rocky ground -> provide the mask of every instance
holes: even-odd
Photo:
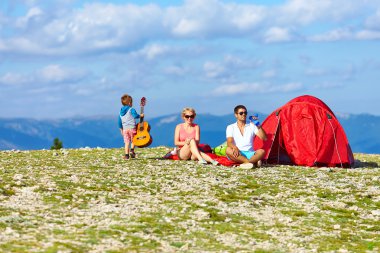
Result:
[[[0,251],[5,252],[380,252],[380,156],[375,155],[355,154],[356,169],[324,168],[311,168],[292,166],[267,166],[257,169],[243,169],[209,165],[203,166],[193,162],[165,160],[160,158],[169,150],[165,147],[138,149],[139,155],[137,159],[126,161],[121,159],[122,149],[67,149],[56,151],[45,150],[35,151],[0,151]]]

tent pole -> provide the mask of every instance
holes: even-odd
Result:
[[[331,118],[332,119],[330,115],[328,113],[328,122],[329,122],[333,133],[335,144],[335,148],[337,152],[341,166],[341,168],[343,168],[343,164],[341,159],[339,151],[337,146],[337,142],[335,132],[331,122]]]

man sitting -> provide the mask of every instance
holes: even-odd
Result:
[[[256,134],[260,139],[264,140],[268,139],[264,130],[261,126],[259,121],[257,117],[250,117],[252,121],[249,123],[246,122],[247,115],[247,111],[246,107],[242,105],[237,105],[234,109],[235,116],[237,120],[237,122],[227,126],[226,132],[227,144],[226,154],[229,159],[233,161],[241,164],[240,167],[245,168],[252,168],[253,166],[260,167],[261,165],[261,160],[264,156],[265,152],[262,148],[255,151],[253,148],[253,141]]]

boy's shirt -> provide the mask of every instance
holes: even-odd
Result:
[[[130,111],[133,118],[136,119],[140,118],[140,117],[139,113],[138,115],[135,109],[129,106],[123,106],[120,110],[120,114],[118,118],[118,124],[120,129],[123,129],[121,117],[125,115],[128,111],[130,109],[131,109]]]

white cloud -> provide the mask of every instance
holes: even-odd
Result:
[[[231,13],[237,13],[230,19],[233,25],[234,26],[238,28],[238,30],[243,31],[247,31],[251,30],[256,27],[263,21],[264,21],[265,17],[267,14],[267,8],[251,5],[233,5],[232,7],[228,7],[226,8],[231,9]]]
[[[174,122],[178,120],[178,116],[177,115],[173,115],[173,116],[166,117],[161,119],[158,123],[157,125],[167,124],[170,123]]]
[[[170,66],[169,66],[164,69],[164,72],[171,75],[182,76],[186,74],[189,70],[186,68],[182,66],[174,65]]]
[[[64,68],[59,65],[50,65],[43,68],[39,71],[37,75],[42,82],[51,83],[73,82],[75,82],[81,79],[86,75],[83,71],[76,70],[74,69]]]
[[[16,37],[8,40],[4,40],[3,42],[6,49],[14,51],[15,49],[14,53],[17,54],[24,52],[25,53],[41,52],[42,49],[40,44],[39,44],[35,41],[31,40],[27,38],[21,37]],[[18,48],[19,50],[17,51],[16,49]]]
[[[337,22],[353,18],[357,15],[360,10],[369,9],[373,6],[374,2],[379,2],[378,0],[370,1],[366,0],[358,1],[332,0],[289,0],[283,5],[278,7],[276,11],[273,12],[277,21],[286,24],[286,23],[294,25],[298,24],[303,25],[307,25],[317,21],[322,21]]]
[[[173,33],[176,35],[182,36],[195,34],[197,32],[201,30],[199,29],[203,27],[202,26],[197,20],[181,19],[178,23],[173,29]]]
[[[332,30],[324,34],[314,35],[316,36],[310,36],[309,40],[311,41],[318,42],[327,42],[332,41],[347,40],[355,38],[354,37],[352,31],[346,28],[342,29]]]
[[[303,88],[303,85],[300,83],[290,83],[282,85],[273,85],[265,83],[242,83],[238,84],[228,85],[223,85],[218,87],[212,91],[212,94],[216,96],[220,96],[241,95],[257,93],[263,93],[286,92],[290,92],[299,90]]]
[[[113,50],[121,48],[128,48],[132,47],[148,38],[154,37],[162,33],[161,21],[162,17],[161,9],[154,5],[150,5],[140,6],[128,4],[124,5],[102,4],[94,3],[96,4],[86,4],[80,9],[75,9],[71,12],[67,11],[61,13],[57,11],[56,15],[49,19],[44,19],[45,23],[38,26],[27,34],[21,33],[16,26],[7,29],[13,29],[15,35],[8,39],[3,41],[9,50],[20,52],[48,55],[51,54],[79,54],[106,49]],[[38,8],[34,7],[24,16],[18,18],[18,23],[24,26],[31,22],[36,15],[42,13],[42,11],[37,12]],[[17,47],[13,46],[13,42],[21,39],[27,41],[22,45]]]
[[[188,37],[197,37],[201,38],[208,37],[214,37],[233,36],[258,29],[261,23],[265,18],[266,12],[266,8],[254,5],[230,3],[229,4],[216,0],[193,0],[191,1],[185,1],[184,5],[179,7],[175,7],[168,9],[168,16],[165,20],[169,28],[175,36]]]
[[[149,60],[152,60],[169,52],[170,52],[170,48],[167,46],[157,44],[153,44],[145,47],[137,52],[135,53],[139,55],[140,55]]]
[[[24,74],[13,72],[9,72],[0,77],[0,83],[6,85],[23,85],[32,86],[44,84],[55,83],[63,83],[65,82],[70,83],[77,82],[82,79],[87,75],[86,71],[76,69],[68,68],[64,68],[59,65],[49,65],[33,72]]]
[[[265,4],[257,5],[255,1],[196,0],[178,1],[174,4],[150,1],[157,4],[143,4],[148,1],[100,1],[56,0],[52,1],[6,0],[15,7],[12,11],[0,11],[0,83],[5,88],[0,94],[2,98],[12,97],[21,92],[34,95],[30,99],[52,95],[82,105],[84,95],[88,99],[98,99],[109,106],[110,97],[119,97],[118,93],[129,92],[137,96],[181,96],[181,102],[191,103],[197,93],[208,96],[213,93],[219,96],[212,99],[220,100],[220,96],[232,94],[235,99],[251,93],[268,94],[272,97],[281,96],[290,96],[305,89],[334,87],[334,83],[345,83],[342,95],[360,82],[365,86],[375,85],[378,58],[375,53],[376,41],[356,43],[339,43],[346,40],[380,40],[380,0],[345,1],[341,0],[295,0],[279,1],[275,4]],[[341,66],[359,66],[351,70],[343,71]],[[98,110],[105,112],[104,106],[96,105]],[[305,87],[301,83],[309,83]]]
[[[244,84],[227,85],[223,85],[216,88],[212,93],[213,94],[219,96],[243,94],[250,93],[257,91],[261,93],[263,92],[263,86],[257,83],[252,84],[248,84],[242,83]]]
[[[289,83],[284,85],[278,86],[279,87],[274,86],[269,89],[269,92],[289,92],[301,90],[303,87],[304,86],[300,83]]]
[[[327,89],[343,87],[343,84],[341,83],[324,82],[323,82],[321,83],[319,83],[313,86],[314,89]]]
[[[209,78],[223,78],[236,76],[240,72],[247,70],[252,71],[262,65],[262,60],[250,59],[242,58],[235,55],[227,54],[223,59],[223,60],[218,62],[214,61],[206,61],[203,66],[203,71],[204,69],[205,75]]]
[[[261,65],[262,63],[262,61],[261,60],[242,58],[238,56],[229,54],[224,57],[224,64],[227,68],[236,70],[237,69],[253,69]]]
[[[292,22],[294,22],[294,18],[298,16],[298,22],[305,24],[309,23],[316,19],[317,16],[321,9],[324,9],[329,5],[330,1],[311,1],[293,0],[289,0],[285,5],[280,7],[280,12],[285,16],[279,16],[279,19],[284,20],[288,19]]]
[[[84,96],[88,96],[93,93],[93,89],[78,88],[80,89],[76,89],[75,92],[76,95]]]
[[[263,72],[262,75],[262,77],[267,78],[273,78],[277,76],[277,71],[273,69],[272,70],[268,70]]]
[[[76,29],[77,29],[72,35],[74,40],[84,41],[83,39],[93,38],[97,41],[108,40],[111,35],[114,46],[132,45],[137,41],[139,42],[147,37],[162,34],[161,29],[162,10],[158,8],[158,6],[152,4],[140,6],[129,4],[124,5],[102,4],[90,4],[85,6],[81,12],[75,14],[70,22],[73,22]],[[81,33],[83,33],[83,38]]]
[[[48,82],[60,82],[66,79],[67,74],[60,66],[56,65],[51,65],[43,68],[40,72],[40,76],[45,80]]]
[[[212,78],[216,78],[221,77],[225,75],[226,70],[223,65],[215,62],[205,62],[203,68],[205,72],[207,77]]]
[[[173,7],[169,8],[166,13],[165,24],[170,33],[175,36],[182,37],[200,37],[209,36],[216,31],[213,29],[218,29],[220,22],[222,22],[222,18],[218,20],[215,18],[224,16],[222,3],[221,3],[216,0],[195,0],[189,1],[189,0],[184,2],[183,6]],[[210,25],[210,22],[213,23],[214,27]]]
[[[0,39],[0,51],[5,52],[48,55],[73,55],[89,53],[115,52],[121,50],[133,50],[155,40],[168,40],[216,38],[249,38],[260,42],[279,43],[291,41],[307,35],[303,34],[304,27],[317,25],[321,22],[331,29],[321,34],[306,34],[314,41],[332,41],[350,39],[379,39],[377,32],[380,17],[379,8],[380,0],[347,1],[339,0],[290,0],[285,3],[266,7],[253,4],[246,4],[226,2],[219,0],[187,0],[181,5],[169,7],[164,7],[153,4],[140,5],[128,4],[87,3],[80,7],[67,5],[65,9],[59,8],[48,8],[38,1],[24,3],[31,8],[22,16],[14,17],[10,15],[0,17],[0,22],[6,26],[8,36]],[[71,2],[70,0],[61,0],[50,4],[56,4],[60,7]],[[355,29],[348,27],[345,23],[349,24],[356,23]],[[23,28],[30,27],[26,32]]]
[[[7,51],[8,48],[7,47],[6,43],[3,43],[5,42],[0,39],[0,51]]]
[[[7,85],[22,85],[27,84],[31,81],[31,77],[17,73],[13,73],[7,72],[9,73],[6,73],[2,76],[0,76],[0,84]]]
[[[362,30],[363,31],[359,31],[356,35],[356,38],[360,40],[379,40],[380,38],[380,31]]]
[[[365,24],[368,29],[372,29],[379,30],[380,28],[380,8],[375,14],[371,16],[366,19]]]
[[[305,73],[307,74],[305,75],[312,76],[322,76],[327,74],[329,72],[324,69],[318,68],[310,68],[308,69],[307,69]]]
[[[37,20],[44,14],[42,10],[40,8],[36,7],[31,7],[33,8],[29,9],[26,15],[21,17],[17,19],[15,24],[17,28],[18,27],[23,28],[28,25],[29,22],[33,22],[33,20]]]
[[[272,27],[265,33],[264,37],[264,41],[268,43],[279,42],[286,42],[291,40],[292,38],[290,31],[286,28],[276,27]]]

